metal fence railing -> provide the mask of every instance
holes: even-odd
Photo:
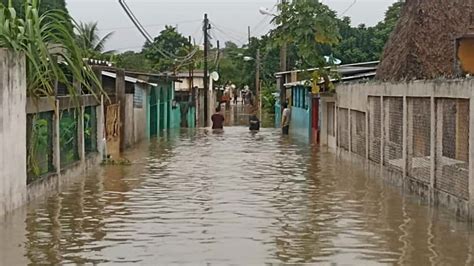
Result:
[[[27,184],[34,182],[41,176],[50,172],[54,171],[53,160],[53,122],[54,112],[44,112],[40,113],[27,115],[27,171],[28,175],[27,180]]]
[[[394,170],[402,171],[404,167],[403,156],[403,97],[384,97],[383,103],[384,117],[384,152],[383,161],[385,166]]]
[[[437,107],[437,131],[439,135],[437,139],[436,170],[436,178],[435,187],[439,189],[454,195],[458,195],[465,199],[469,199],[469,125],[470,113],[469,100],[457,99],[437,99],[436,103]]]
[[[368,100],[369,104],[369,133],[368,131],[369,139],[369,160],[379,164],[381,163],[381,155],[382,125],[382,112],[381,97],[375,97],[371,96]]]
[[[352,152],[361,156],[365,158],[366,156],[366,114],[362,112],[351,110],[351,147]]]
[[[78,141],[78,111],[74,109],[67,110],[60,111],[59,129],[60,147],[60,163],[62,168],[71,164],[79,160]]]
[[[407,117],[408,121],[407,144],[407,175],[412,178],[425,183],[429,183],[431,178],[431,162],[432,158],[431,149],[431,98],[407,98],[408,112]]]
[[[338,108],[338,114],[337,118],[338,124],[338,139],[337,137],[338,142],[338,146],[343,149],[348,151],[350,150],[349,143],[349,123],[348,118],[349,114],[348,113],[348,109],[344,108]]]
[[[84,136],[85,152],[88,153],[97,152],[97,116],[96,107],[94,106],[89,106],[85,108],[84,115]]]

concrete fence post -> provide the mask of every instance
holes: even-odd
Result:
[[[407,97],[405,96],[403,97],[402,114],[403,112],[402,119],[403,128],[402,137],[402,159],[403,163],[402,170],[403,171],[402,175],[405,180],[407,178],[408,160],[408,111],[407,113],[408,109]]]
[[[84,115],[85,109],[82,102],[81,100],[79,103],[81,105],[76,107],[77,113],[77,121],[78,147],[78,154],[81,161],[82,162],[86,161],[85,160],[85,146],[84,125]],[[76,92],[79,97],[82,95],[82,88],[81,83],[76,80],[73,80],[73,85]]]
[[[471,95],[470,101],[469,116],[470,114],[469,121],[469,215],[472,220],[474,220],[474,99]]]
[[[443,126],[444,122],[443,109],[443,104],[442,102],[438,103],[438,101],[435,101],[436,111],[436,124],[435,153],[434,155],[435,159],[435,165],[433,183],[433,187],[436,188],[437,184],[436,185],[437,180],[436,179],[438,168],[438,167],[442,167],[442,161],[438,162],[438,159],[442,160],[443,148]]]
[[[60,115],[61,117],[59,106],[59,100],[56,100],[54,109],[53,122],[53,166],[55,167],[57,175],[60,176],[61,170],[60,146]],[[58,181],[59,183],[59,179],[58,177]]]
[[[380,113],[381,119],[381,123],[380,128],[381,126],[380,153],[380,165],[382,168],[384,164],[385,150],[385,111],[384,100],[384,96],[381,96],[380,99],[380,105],[381,115]]]
[[[351,110],[349,107],[347,110],[348,113],[347,114],[348,122],[347,120],[348,125],[347,129],[348,133],[348,150],[352,155],[352,134],[351,119]]]
[[[336,138],[336,151],[338,150],[339,146],[339,111],[338,100],[336,100],[336,102],[334,105],[334,122],[335,120],[334,127],[334,135]]]
[[[369,135],[370,127],[369,122],[370,124],[369,116],[371,111],[370,109],[370,102],[368,97],[367,99],[367,103],[369,103],[366,107],[365,124],[365,132],[366,148],[365,146],[366,154],[366,159],[368,162],[369,158],[370,148],[369,142],[370,140]]]
[[[102,95],[100,99],[100,105],[96,107],[97,123],[97,148],[101,159],[104,159],[105,155],[106,155],[104,137],[105,139],[105,119],[104,100],[104,96]]]
[[[435,97],[431,97],[431,123],[430,150],[431,159],[430,176],[430,200],[432,204],[434,200],[434,195],[436,171],[436,167],[437,137],[437,130],[436,101]]]
[[[26,68],[24,56],[17,55],[5,49],[0,49],[0,82],[0,152],[0,215],[16,209],[26,202],[27,196],[27,137],[26,125],[27,121],[26,106]]]
[[[78,124],[77,128],[78,134],[78,151],[81,162],[85,162],[85,134],[84,121],[85,107],[83,106],[79,106],[81,107],[77,108],[78,112],[78,120],[77,118]]]

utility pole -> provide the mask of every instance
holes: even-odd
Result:
[[[262,120],[262,96],[260,82],[260,66],[261,62],[260,55],[260,48],[258,48],[257,50],[256,57],[256,61],[255,59],[256,65],[256,79],[255,83],[256,95],[258,95],[258,102],[259,106],[260,120]]]
[[[284,43],[281,45],[280,52],[280,71],[282,72],[286,72],[287,70],[287,45],[288,44]],[[280,106],[282,106],[286,101],[286,89],[284,85],[286,81],[285,78],[286,75],[284,73],[280,79]],[[286,4],[287,0],[281,0],[282,4]],[[281,111],[283,111],[283,108],[281,108]]]
[[[204,89],[205,93],[204,102],[204,126],[206,127],[208,123],[207,124],[208,118],[208,99],[210,95],[209,90],[209,80],[208,65],[208,61],[209,37],[208,32],[210,28],[208,16],[206,13],[204,16],[204,24],[203,28],[204,38]]]
[[[249,45],[251,41],[251,28],[252,27],[248,26],[248,41]]]

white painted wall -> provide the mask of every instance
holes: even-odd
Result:
[[[19,207],[25,203],[27,199],[27,163],[26,148],[27,144],[26,139],[26,70],[24,57],[14,55],[5,49],[0,49],[0,136],[0,215],[15,209]]]
[[[132,146],[134,142],[133,132],[134,130],[134,117],[133,98],[133,94],[126,94],[125,97],[125,120],[122,126],[126,127],[125,128],[124,132],[125,136],[124,135],[125,147],[127,147],[128,148]]]
[[[146,94],[147,96],[147,90],[140,85],[137,84],[135,88],[136,91],[140,89],[143,96],[142,99],[142,108],[138,108],[134,107],[133,109],[134,115],[134,128],[133,137],[134,143],[137,143],[146,139],[147,137],[146,126],[147,128],[147,118],[146,109],[147,99]]]

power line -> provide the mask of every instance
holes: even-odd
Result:
[[[213,28],[222,36],[224,36],[227,38],[221,38],[224,39],[231,40],[236,42],[242,45],[246,43],[246,42],[243,41],[238,38],[236,38],[230,35],[216,27]]]
[[[197,20],[194,20],[180,21],[172,23],[154,24],[150,24],[144,25],[142,26],[148,28],[164,26],[168,25],[187,24],[198,22],[201,22],[201,19]],[[134,29],[137,27],[133,26],[126,26],[122,27],[115,27],[109,28],[99,29],[99,31],[114,31],[119,30]]]
[[[247,42],[241,40],[244,38],[242,38],[236,37],[227,32],[223,30],[219,27],[217,26],[213,23],[212,25],[214,29],[220,33],[221,34],[241,44],[245,44]],[[245,37],[246,40],[248,38],[246,37]]]
[[[340,16],[342,17],[344,15],[357,3],[357,0],[354,0],[341,14]]]

